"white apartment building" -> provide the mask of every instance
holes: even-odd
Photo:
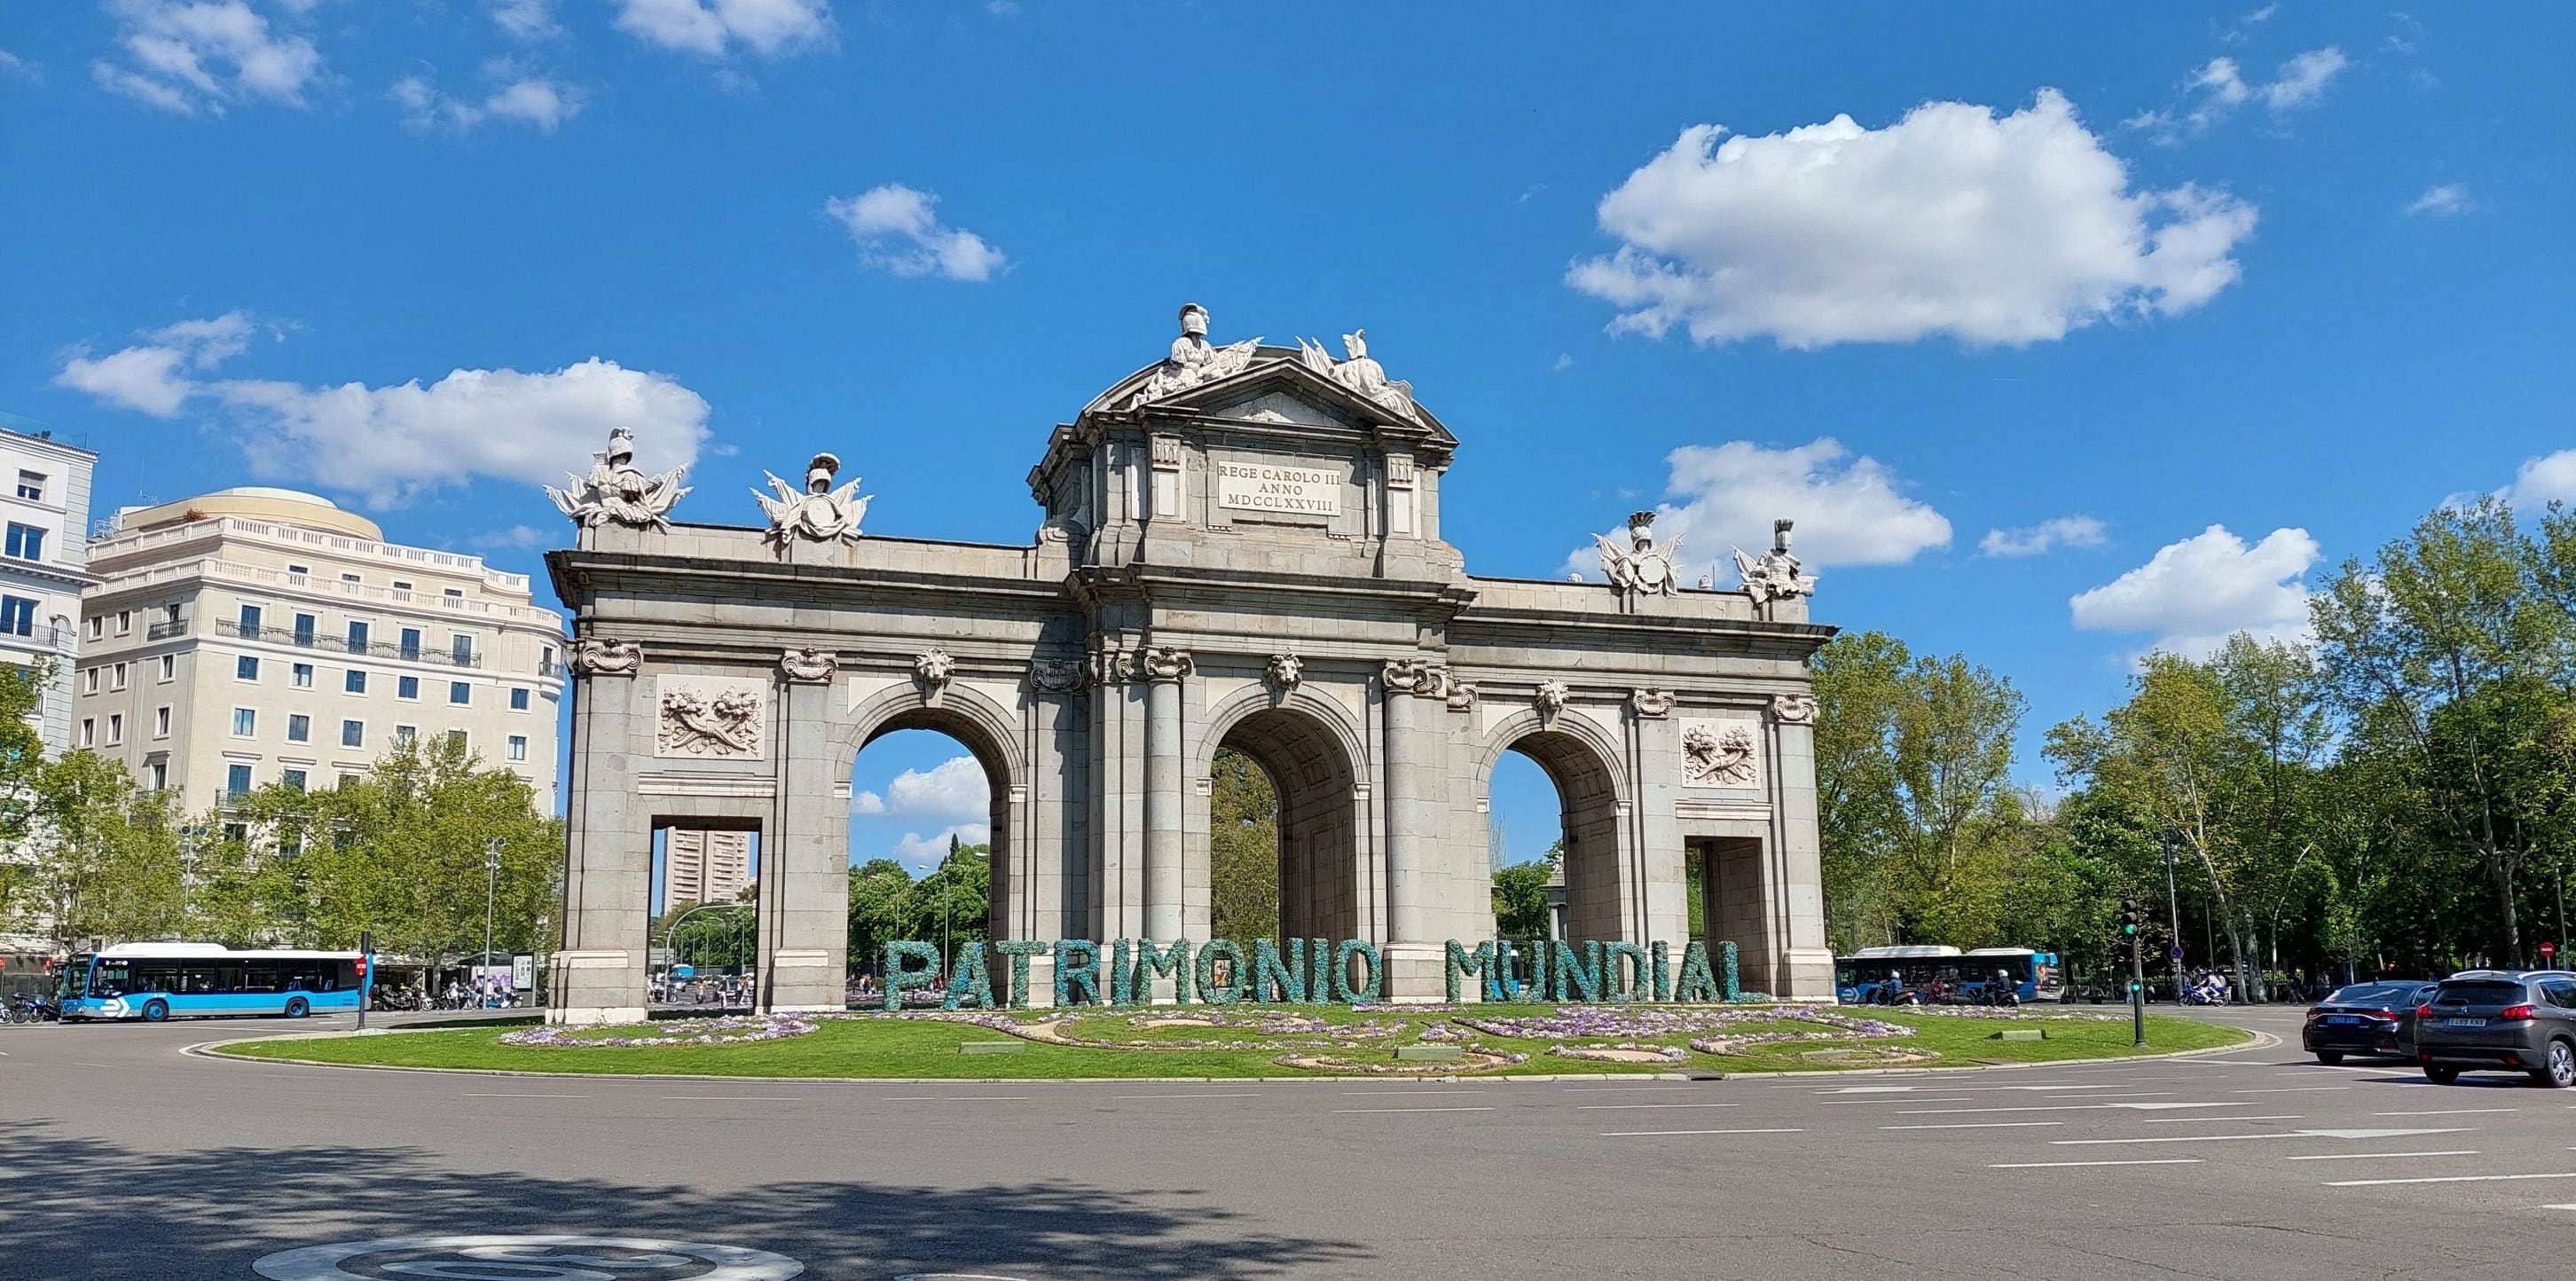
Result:
[[[733,902],[750,882],[750,833],[746,831],[672,828],[664,832],[665,850],[664,904],[667,908],[689,902],[720,903]]]
[[[28,669],[50,658],[57,668],[40,710],[42,737],[49,755],[68,749],[74,736],[74,674],[83,591],[96,581],[87,568],[87,527],[95,453],[52,438],[50,430],[11,415],[0,414],[0,491],[0,522],[5,524],[5,540],[0,540],[0,662]]]
[[[96,581],[84,598],[74,745],[119,758],[148,787],[181,789],[183,805],[197,811],[274,781],[319,789],[363,773],[387,749],[401,742],[458,734],[487,767],[506,767],[530,782],[542,813],[556,809],[558,712],[563,694],[564,626],[559,614],[534,606],[528,576],[489,569],[478,557],[386,543],[378,525],[312,494],[247,486],[152,507],[124,509],[90,550]]]

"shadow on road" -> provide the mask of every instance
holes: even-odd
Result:
[[[956,1271],[1057,1279],[1263,1278],[1321,1266],[1337,1272],[1373,1256],[1356,1242],[1249,1230],[1239,1214],[1212,1203],[1173,1207],[1200,1194],[1157,1189],[1152,1207],[1114,1191],[1058,1178],[963,1189],[929,1189],[882,1182],[785,1182],[716,1196],[679,1185],[449,1171],[420,1149],[344,1145],[162,1152],[57,1134],[44,1122],[0,1122],[0,1275],[45,1279],[248,1277],[250,1261],[268,1252],[316,1243],[444,1233],[556,1233],[663,1237],[766,1249],[804,1261],[809,1279],[885,1281],[907,1272]]]

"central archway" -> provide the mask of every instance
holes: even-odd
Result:
[[[1358,735],[1346,712],[1329,702],[1300,690],[1282,697],[1256,687],[1213,708],[1196,776],[1203,781],[1193,828],[1198,835],[1189,852],[1194,929],[1229,937],[1365,937],[1368,901],[1361,879],[1364,788],[1356,765]],[[1276,909],[1265,919],[1234,919],[1230,933],[1216,921],[1213,822],[1216,818],[1220,752],[1250,763],[1274,795]]]

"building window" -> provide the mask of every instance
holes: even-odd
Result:
[[[526,736],[514,735],[508,738],[508,759],[515,762],[525,762],[528,758],[528,741]]]
[[[227,794],[233,797],[240,797],[249,793],[252,787],[252,767],[247,764],[236,763],[228,766],[227,775]]]
[[[413,583],[405,580],[395,580],[392,584],[392,589],[398,592],[409,592],[413,590]]]
[[[467,731],[460,729],[454,729],[446,732],[444,736],[448,744],[461,753],[467,750],[469,741]]]
[[[241,843],[247,841],[247,828],[246,824],[235,822],[224,824],[221,830],[223,840],[232,843]]]
[[[101,638],[104,634],[104,616],[88,618],[87,631],[88,637],[93,640]],[[27,634],[23,630],[18,634]]]
[[[450,683],[449,694],[449,702],[454,705],[470,705],[471,695],[471,687],[468,682],[459,681]]]
[[[239,737],[253,737],[256,733],[256,710],[249,708],[235,708],[233,712],[232,727],[232,735]]]
[[[108,716],[106,745],[111,746],[121,745],[123,738],[123,714],[113,713]]]
[[[148,763],[146,769],[150,789],[155,792],[167,790],[167,762],[157,760]]]
[[[298,663],[290,665],[291,686],[298,688],[312,688],[314,683],[315,669],[314,665],[309,663]]]
[[[398,747],[409,748],[416,742],[417,734],[416,727],[407,725],[397,725],[394,730],[394,742]]]
[[[33,634],[37,603],[34,599],[0,594],[0,633],[28,636]],[[95,636],[101,620],[92,618],[91,625]]]
[[[307,771],[300,769],[284,769],[281,774],[281,783],[298,792],[306,791]]]
[[[318,626],[318,616],[306,613],[299,613],[294,616],[293,633],[293,643],[300,647],[309,647],[313,645]]]
[[[23,525],[12,522],[6,526],[6,553],[9,557],[30,560],[42,560],[45,530],[40,527]]]
[[[132,629],[132,610],[119,610],[117,617],[116,633],[121,636],[130,634]]]
[[[290,575],[301,578],[309,573],[309,567],[305,565],[290,563],[285,571]]]
[[[111,665],[109,686],[110,692],[121,691],[128,687],[130,671],[129,663],[119,662]]]
[[[338,786],[347,787],[360,782],[360,775],[354,773],[344,772],[338,776]]]
[[[461,600],[464,595],[463,590],[458,588],[446,588],[443,593],[445,598],[450,599]]]
[[[304,743],[310,740],[310,716],[302,714],[290,714],[287,723],[286,737],[289,742]]]
[[[82,674],[83,694],[95,694],[99,692],[100,684],[101,669],[93,667],[85,670]]]
[[[162,655],[158,661],[158,681],[165,683],[175,680],[175,655]]]
[[[95,720],[91,718],[84,718],[80,721],[77,745],[82,748],[89,748],[95,746]]]
[[[419,697],[419,677],[404,675],[397,678],[397,698],[415,700]]]
[[[422,655],[422,632],[416,628],[403,628],[399,635],[399,655],[405,659],[417,661]]]
[[[237,656],[236,665],[236,679],[243,681],[255,681],[259,678],[260,661],[258,657],[249,655]]]
[[[45,498],[46,475],[40,472],[21,469],[18,474],[16,493],[20,499],[36,502],[43,502]]]
[[[472,636],[468,634],[452,634],[451,639],[451,659],[457,666],[470,666],[473,661]]]
[[[350,584],[357,584],[362,581],[361,576],[355,573],[342,573],[339,578],[343,583]]]
[[[368,622],[353,620],[347,624],[346,641],[348,652],[362,654],[368,651],[370,634]]]
[[[557,657],[555,648],[550,645],[541,647],[541,661],[540,668],[541,674],[551,672],[556,666]]]
[[[515,687],[510,690],[510,709],[516,711],[524,711],[530,708],[530,691],[523,687]]]
[[[362,747],[364,739],[364,726],[361,720],[344,720],[341,729],[341,743],[343,747],[352,748]]]
[[[168,738],[171,732],[173,707],[164,705],[156,708],[154,738]]]
[[[344,674],[344,693],[362,694],[366,692],[367,684],[367,675],[363,670],[351,669]]]
[[[247,635],[256,635],[263,625],[263,611],[261,605],[245,604],[239,607],[238,618],[238,628],[241,633]]]

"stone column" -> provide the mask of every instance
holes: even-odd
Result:
[[[847,956],[847,813],[834,796],[829,728],[833,720],[830,699],[838,667],[836,654],[808,647],[783,651],[779,667],[781,687],[773,752],[778,789],[762,851],[763,913],[761,936],[771,953],[763,958],[760,991],[771,1011],[838,1011],[845,1007]],[[776,913],[777,927],[768,928],[770,912]]]
[[[550,1023],[638,1022],[644,1018],[651,841],[649,815],[634,805],[634,760],[638,743],[649,742],[653,709],[637,706],[641,648],[633,643],[588,636],[574,641],[567,652],[576,698],[568,811],[568,848],[563,912],[564,944],[551,958]]]
[[[1145,935],[1163,944],[1185,936],[1181,680],[1195,668],[1189,653],[1161,647],[1141,654],[1142,673],[1148,682],[1145,735],[1146,771],[1144,805],[1145,910]]]
[[[1825,932],[1814,752],[1814,722],[1819,706],[1812,693],[1775,695],[1771,705],[1774,743],[1774,858],[1771,881],[1778,994],[1797,999],[1833,999],[1833,956]]]
[[[1422,698],[1440,698],[1446,691],[1447,673],[1422,659],[1390,659],[1383,666],[1386,765],[1388,937],[1379,949],[1385,964],[1385,999],[1400,1002],[1437,1002],[1445,997],[1445,950],[1431,929],[1435,845],[1442,828],[1428,811],[1434,802],[1427,772],[1443,767],[1446,754],[1442,736],[1425,731],[1417,722]]]

